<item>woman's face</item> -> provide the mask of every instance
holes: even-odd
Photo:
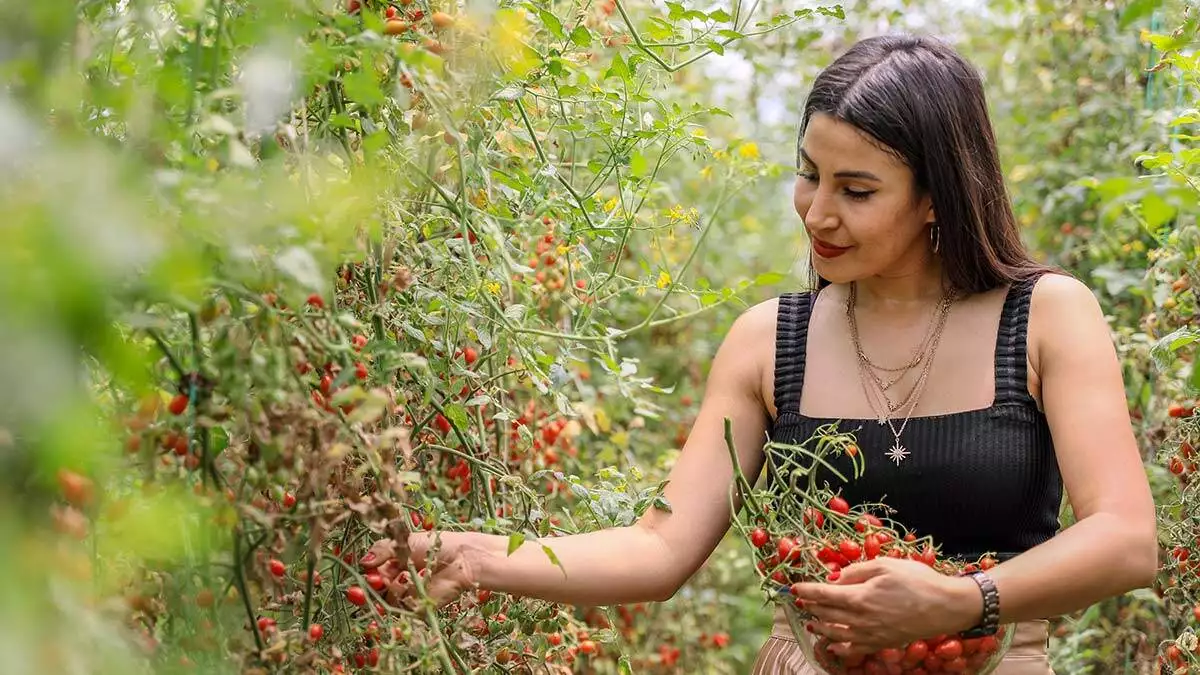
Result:
[[[932,255],[928,226],[934,219],[930,197],[916,193],[913,173],[902,161],[879,147],[851,125],[819,112],[811,118],[802,142],[799,172],[794,191],[794,205],[811,239],[814,265],[818,274],[833,283],[842,283],[874,276],[895,276],[916,273],[928,264]]]

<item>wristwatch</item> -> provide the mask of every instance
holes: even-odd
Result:
[[[967,575],[978,584],[982,595],[983,605],[983,611],[982,618],[979,624],[965,631],[959,633],[960,638],[976,638],[994,635],[998,629],[1000,610],[998,591],[992,579],[985,572],[977,571]]]

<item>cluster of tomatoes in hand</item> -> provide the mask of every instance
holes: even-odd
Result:
[[[856,563],[882,557],[914,560],[945,574],[954,575],[993,568],[997,562],[988,555],[971,564],[940,557],[932,541],[909,532],[902,535],[875,515],[862,509],[855,509],[841,496],[835,495],[825,500],[823,507],[805,506],[801,497],[792,503],[767,509],[777,524],[789,520],[782,515],[786,506],[796,507],[799,514],[798,522],[778,528],[779,532],[772,532],[765,516],[745,534],[756,551],[757,567],[765,587],[783,606],[797,628],[810,616],[793,590],[798,583],[816,581],[837,582],[844,568]],[[884,649],[868,654],[834,652],[828,638],[797,635],[798,641],[815,663],[832,675],[926,675],[932,673],[957,673],[980,674],[990,672],[1004,653],[1008,628],[1003,626],[995,636],[971,639],[942,635],[914,641],[902,647]]]

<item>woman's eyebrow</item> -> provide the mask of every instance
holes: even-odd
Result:
[[[883,181],[874,174],[866,171],[855,170],[853,171],[839,171],[834,174],[834,178],[855,179],[864,179],[879,182]],[[816,164],[802,147],[799,151],[801,158],[808,164],[816,168]]]

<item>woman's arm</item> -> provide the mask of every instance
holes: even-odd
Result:
[[[733,473],[724,439],[724,418],[731,418],[741,468],[749,478],[761,473],[767,419],[762,394],[763,371],[772,361],[777,302],[771,301],[750,308],[734,323],[715,358],[697,420],[668,478],[665,496],[672,507],[670,513],[651,508],[632,526],[527,542],[507,556],[508,537],[475,533],[442,533],[444,569],[434,576],[435,598],[447,600],[474,584],[487,589],[573,605],[602,605],[643,601],[660,601],[669,598],[704,563],[729,527],[731,516],[729,497]],[[418,560],[430,544],[430,535],[416,535],[409,541]],[[548,545],[562,565],[560,570],[541,549]]]
[[[1047,274],[1035,286],[1031,306],[1029,347],[1041,384],[1042,403],[1048,419],[1065,488],[1077,522],[1047,542],[995,567],[990,573],[1000,593],[1001,623],[1042,618],[1073,612],[1108,597],[1152,584],[1157,568],[1157,534],[1153,499],[1131,426],[1121,369],[1107,323],[1095,298],[1087,287],[1071,277]],[[972,623],[980,617],[980,589],[968,579],[961,581],[962,601],[971,609]]]

